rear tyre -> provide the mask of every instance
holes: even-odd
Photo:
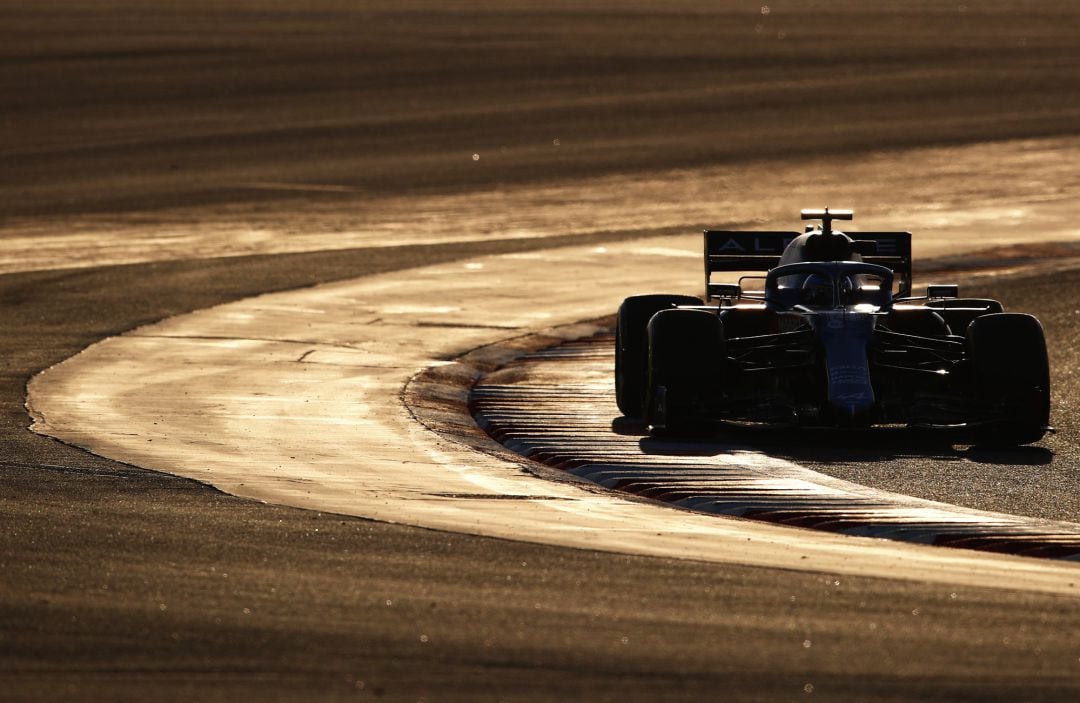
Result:
[[[652,316],[661,310],[670,309],[678,305],[703,305],[702,299],[692,296],[665,294],[635,296],[626,298],[619,308],[616,329],[615,383],[617,404],[620,411],[627,417],[639,419],[645,416],[645,393],[647,378],[648,335],[647,326]]]
[[[698,435],[707,423],[710,407],[723,393],[725,349],[724,326],[718,316],[710,311],[677,309],[657,312],[648,324],[648,385],[646,397],[647,420],[653,428],[675,436]]]
[[[1030,315],[1014,313],[997,313],[978,317],[971,322],[966,333],[968,355],[971,362],[972,393],[980,408],[988,414],[991,423],[978,429],[977,440],[980,444],[1006,446],[1032,443],[1042,438],[1049,422],[1050,404],[1050,386],[1048,358],[1043,330],[1038,320]]]

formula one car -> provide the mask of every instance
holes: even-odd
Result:
[[[997,300],[960,297],[957,285],[929,285],[924,295],[912,295],[910,232],[841,232],[832,230],[833,220],[852,220],[851,210],[803,210],[802,219],[822,221],[803,232],[705,231],[706,299],[680,295],[643,295],[626,298],[617,314],[615,377],[618,408],[626,417],[644,419],[652,430],[675,435],[700,434],[717,421],[772,425],[845,427],[880,425],[967,429],[978,444],[1016,445],[1038,441],[1049,429],[1050,386],[1047,352],[1041,323],[1031,315],[1005,312]],[[737,283],[713,283],[714,272],[768,272],[740,277]]]

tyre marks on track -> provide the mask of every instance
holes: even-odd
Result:
[[[643,425],[621,418],[615,404],[611,370],[614,362],[613,335],[602,333],[522,355],[480,379],[471,390],[470,405],[478,425],[509,449],[531,459],[610,488],[691,510],[854,535],[1038,557],[1080,560],[1080,525],[980,511],[885,492],[836,479],[740,445],[716,441],[682,442],[649,437]]]

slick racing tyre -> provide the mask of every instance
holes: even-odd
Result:
[[[652,428],[670,435],[683,436],[700,433],[708,418],[708,407],[722,395],[725,352],[724,325],[716,314],[701,310],[674,309],[657,312],[648,324],[648,383],[646,397],[647,420]]]
[[[703,305],[702,299],[690,296],[667,294],[633,296],[626,298],[618,310],[616,329],[615,387],[618,408],[628,418],[643,418],[645,413],[645,394],[647,371],[647,326],[653,315],[662,310],[674,308],[679,305]]]
[[[1047,350],[1042,326],[1034,316],[1015,313],[998,313],[978,317],[971,322],[966,334],[968,354],[971,364],[971,377],[973,396],[981,409],[987,413],[990,422],[979,429],[977,440],[983,445],[1019,445],[1037,441],[1044,435],[1049,422],[1050,402],[1050,383]]]

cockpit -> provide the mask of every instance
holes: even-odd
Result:
[[[891,309],[893,273],[887,267],[859,262],[816,262],[785,265],[775,268],[766,277],[765,301],[777,310],[803,308],[814,310],[843,308],[866,312]]]

